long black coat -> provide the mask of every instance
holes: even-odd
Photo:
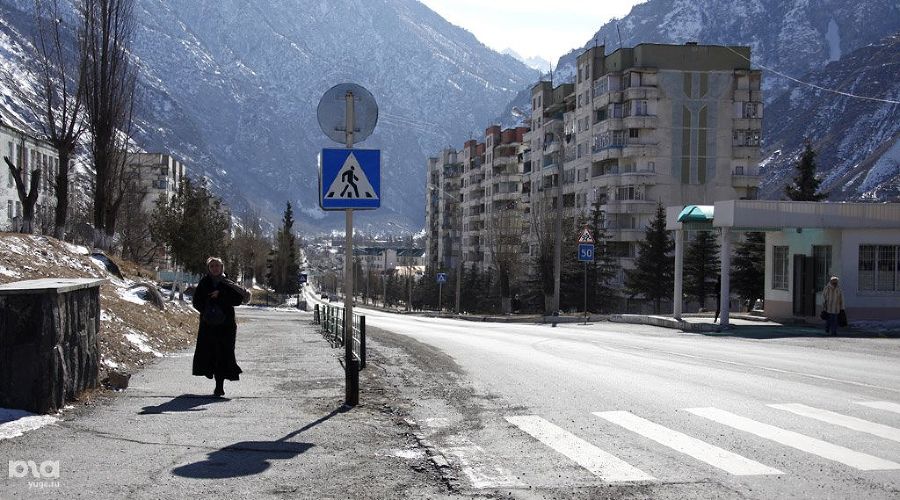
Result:
[[[201,279],[193,295],[192,305],[201,315],[192,371],[193,375],[210,377],[219,376],[229,380],[238,380],[242,369],[237,365],[235,356],[236,326],[234,307],[240,305],[242,301],[241,295],[231,287],[220,281],[218,286],[214,286],[211,277],[207,275]],[[202,313],[209,301],[215,301],[225,313],[226,318],[224,323],[219,325],[210,325],[203,321]],[[214,299],[210,298],[209,294],[216,290],[220,291],[218,297]]]

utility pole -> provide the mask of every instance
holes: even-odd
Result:
[[[560,302],[561,260],[562,232],[562,221],[563,199],[562,192],[564,152],[564,133],[554,132],[554,137],[558,137],[559,145],[557,153],[558,157],[557,166],[556,207],[555,235],[554,256],[554,291],[552,309],[553,315],[559,315]]]

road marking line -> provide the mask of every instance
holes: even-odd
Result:
[[[856,402],[854,403],[872,408],[893,412],[896,413],[900,413],[900,404],[895,403],[886,401],[875,401],[871,402]]]
[[[594,474],[609,482],[654,480],[655,478],[632,466],[627,463],[538,416],[529,415],[525,416],[507,416],[506,420],[551,448],[574,461]]]
[[[894,441],[900,442],[900,429],[854,417],[811,407],[801,404],[769,404],[770,407],[790,412],[802,416],[851,429],[857,431],[866,433]]]
[[[758,475],[783,474],[783,472],[713,445],[642,418],[626,411],[609,411],[607,412],[594,412],[595,415],[691,457],[735,475]]]
[[[715,408],[691,408],[686,411],[736,429],[741,430],[778,443],[790,447],[862,470],[893,470],[900,469],[900,464],[833,444],[794,432],[766,424],[722,410]]]

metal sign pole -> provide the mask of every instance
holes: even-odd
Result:
[[[584,303],[585,325],[587,325],[588,320],[587,297],[587,293],[588,271],[588,263],[589,262],[585,261],[584,266]]]
[[[345,288],[344,307],[345,311],[344,320],[345,372],[345,403],[349,406],[357,406],[359,399],[359,366],[353,355],[353,274],[351,269],[353,248],[353,209],[345,209],[345,252],[344,262]],[[354,137],[354,97],[352,91],[347,91],[346,96],[346,147],[349,149],[353,147]]]

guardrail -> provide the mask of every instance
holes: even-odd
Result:
[[[321,325],[323,335],[329,342],[333,348],[344,348],[344,308],[325,304],[316,304],[314,310],[314,323]],[[352,325],[352,354],[359,362],[359,368],[363,369],[366,365],[366,335],[365,316],[354,313]]]

